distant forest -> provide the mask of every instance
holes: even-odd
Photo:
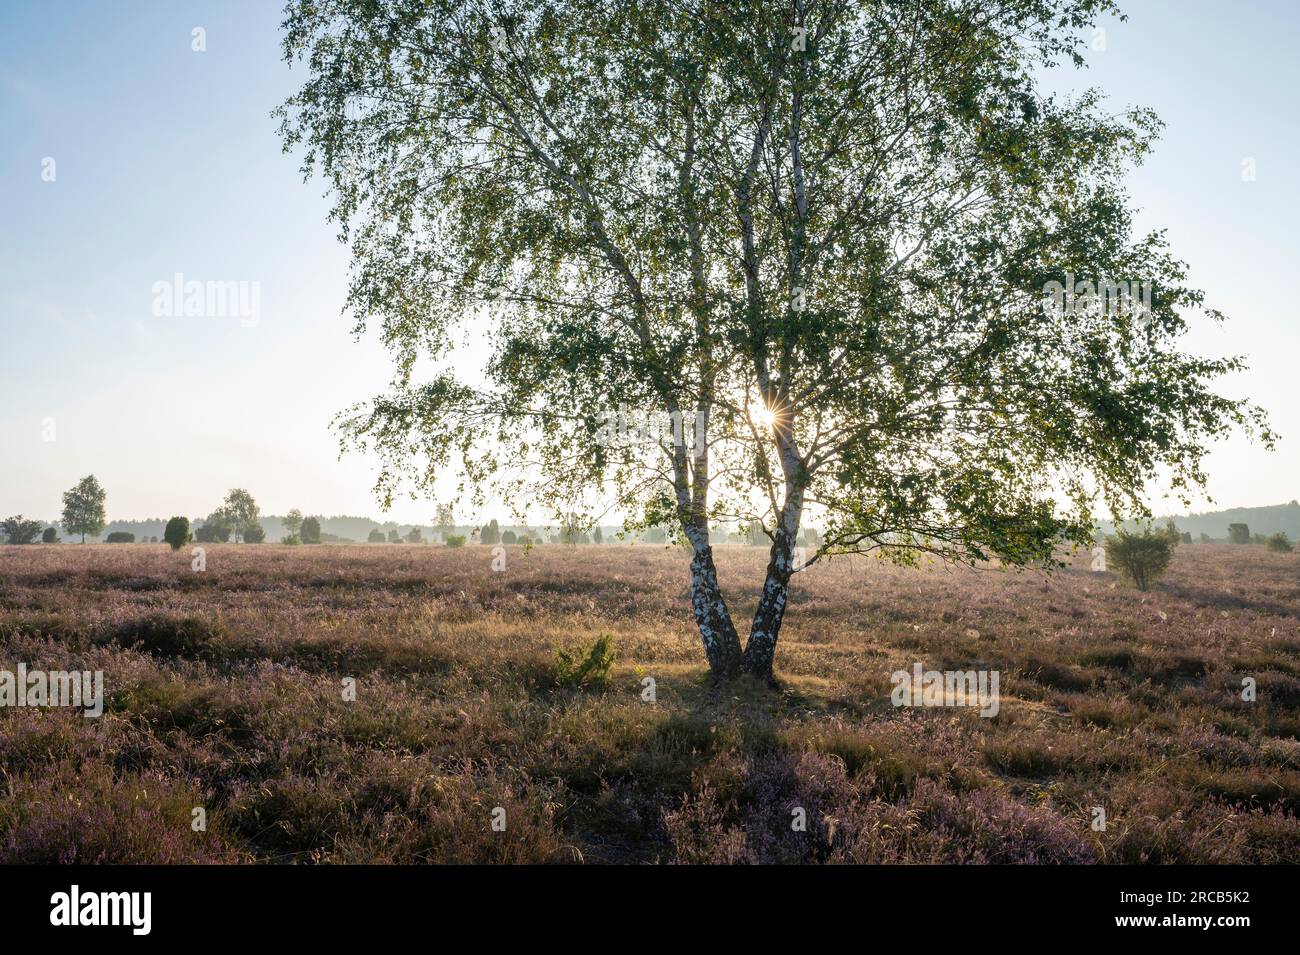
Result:
[[[1154,523],[1159,527],[1172,518],[1180,531],[1188,532],[1197,540],[1202,533],[1215,540],[1227,540],[1228,524],[1247,523],[1252,534],[1272,535],[1281,531],[1294,540],[1300,539],[1300,502],[1293,500],[1287,504],[1158,517]],[[352,516],[319,517],[323,542],[366,542],[372,530],[378,529],[387,537],[392,530],[405,540],[414,526],[418,527],[424,540],[441,543],[443,530],[431,524],[416,525]],[[166,517],[140,520],[114,520],[106,523],[100,539],[113,532],[133,533],[137,541],[151,537],[162,538]],[[268,542],[276,542],[288,533],[281,516],[265,515],[260,518]],[[558,527],[546,525],[528,527],[501,523],[500,531],[542,533],[545,542],[561,532]],[[616,543],[622,527],[601,526],[601,536],[606,543]],[[477,525],[457,525],[453,532],[474,541]],[[662,532],[636,535],[635,539],[651,542],[662,542]],[[1114,533],[1114,524],[1105,521],[1101,528],[1104,533]],[[722,538],[717,542],[739,542],[735,534]],[[201,515],[191,518],[193,527],[205,522]]]
[[[1293,500],[1285,504],[1248,508],[1238,508],[1182,515],[1162,516],[1155,521],[1156,526],[1163,526],[1167,520],[1172,519],[1180,531],[1189,533],[1197,540],[1202,533],[1215,540],[1226,540],[1228,536],[1228,525],[1235,523],[1247,524],[1251,533],[1269,536],[1279,532],[1287,534],[1293,540],[1300,537],[1300,503]],[[1114,525],[1108,522],[1102,525],[1103,532],[1113,533]]]

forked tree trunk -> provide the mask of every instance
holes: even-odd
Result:
[[[698,544],[694,549],[691,565],[691,589],[693,609],[714,682],[730,679],[740,670],[741,650],[738,636],[719,586],[711,546]]]

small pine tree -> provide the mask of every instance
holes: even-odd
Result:
[[[484,525],[480,533],[480,540],[483,545],[496,545],[501,543],[501,533],[497,519],[491,519],[488,524]]]
[[[169,519],[165,527],[163,539],[175,551],[189,543],[191,539],[190,523],[188,518],[177,516]]]
[[[367,537],[368,543],[386,543],[386,538],[382,530],[378,528],[372,528]]]
[[[1229,543],[1236,544],[1251,544],[1252,536],[1247,524],[1243,523],[1234,523],[1229,525],[1228,530],[1228,537]]]
[[[59,541],[56,529],[53,525],[44,529],[41,539],[43,543],[58,543]]]
[[[507,545],[513,545],[518,542],[518,538],[516,534],[513,530],[504,530],[501,535],[501,543]]]

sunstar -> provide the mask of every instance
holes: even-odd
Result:
[[[59,892],[52,895],[50,921],[53,926],[131,926],[135,936],[148,935],[151,929],[151,892],[80,892],[78,885],[73,884],[69,892]]]
[[[32,707],[59,706],[82,707],[87,718],[100,716],[103,712],[103,671],[58,671],[28,670],[24,663],[19,663],[16,671],[0,670],[0,706]]]

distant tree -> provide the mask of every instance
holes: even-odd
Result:
[[[1253,540],[1248,525],[1244,523],[1231,523],[1228,528],[1228,537],[1229,543],[1236,544],[1249,544]]]
[[[413,526],[406,536],[406,539],[409,543],[416,544],[424,543],[421,530],[418,526]]]
[[[400,543],[402,538],[398,530],[394,528],[389,530],[388,537],[388,541],[391,543]]]
[[[1183,532],[1181,535],[1181,543],[1186,544],[1192,544],[1193,542],[1192,534],[1189,532]]]
[[[168,520],[164,530],[163,539],[175,552],[190,542],[191,538],[190,522],[187,517],[175,516]]]
[[[453,507],[449,504],[442,504],[437,507],[436,514],[435,525],[440,535],[445,539],[448,534],[454,533],[455,529],[455,519]]]
[[[206,518],[202,529],[206,532],[206,542],[229,542],[235,531],[235,525],[234,518],[223,507],[214,511]],[[196,539],[199,536],[196,530]]]
[[[1199,535],[1199,542],[1202,544],[1208,544],[1213,543],[1213,539],[1206,533],[1202,532]]]
[[[63,495],[63,510],[61,523],[66,533],[80,534],[84,544],[86,535],[98,535],[103,529],[105,522],[105,491],[93,475],[89,475]]]
[[[1267,541],[1267,545],[1270,550],[1281,553],[1290,553],[1294,551],[1294,546],[1285,532],[1279,532],[1270,536]]]
[[[135,537],[134,533],[123,531],[115,531],[108,534],[105,539],[106,543],[114,544],[123,543],[131,543],[135,542]]]
[[[461,534],[450,534],[445,537],[446,546],[453,548],[459,548],[464,546],[467,540],[466,536]]]
[[[497,519],[492,519],[481,529],[480,538],[481,543],[485,545],[498,545],[501,541],[501,534]]]
[[[255,523],[244,527],[243,538],[245,543],[254,544],[259,544],[264,542],[265,538],[265,531],[260,523]]]
[[[26,520],[19,514],[0,522],[0,530],[9,544],[27,544],[34,543],[42,530],[42,525],[40,521]]]
[[[383,543],[387,541],[383,531],[377,527],[370,530],[367,540],[370,543]]]
[[[321,543],[321,530],[319,520],[313,516],[309,516],[304,519],[301,527],[300,536],[303,544],[317,544]]]
[[[601,528],[598,526],[594,528],[592,535],[592,539],[595,544],[599,545],[603,543],[603,534]]]
[[[1148,591],[1150,584],[1163,574],[1172,558],[1175,544],[1165,532],[1154,533],[1145,529],[1141,534],[1133,533],[1120,529],[1115,536],[1107,538],[1105,548],[1108,563],[1141,591]]]
[[[42,543],[58,543],[57,529],[53,526],[45,528],[42,534]]]
[[[299,509],[295,508],[289,511],[282,521],[283,525],[288,532],[290,536],[300,536],[302,527],[304,520],[302,513]]]
[[[504,530],[501,535],[501,543],[505,545],[513,545],[518,542],[518,538],[516,534],[513,530]]]
[[[228,491],[226,498],[218,512],[224,518],[237,542],[245,539],[249,530],[260,526],[260,509],[249,492],[240,488],[233,488]]]

